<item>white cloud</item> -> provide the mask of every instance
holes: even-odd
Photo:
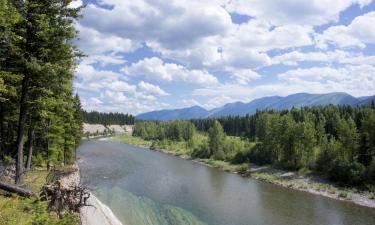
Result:
[[[94,55],[92,54],[87,57],[83,58],[82,62],[80,64],[90,65],[91,64],[98,64],[102,67],[104,67],[108,65],[121,65],[126,63],[128,61],[126,60],[125,60],[123,56],[111,54],[105,55]]]
[[[258,79],[262,76],[261,75],[254,71],[250,69],[230,69],[231,77],[234,78],[237,83],[243,85],[247,85],[250,81]]]
[[[231,19],[228,13],[219,5],[193,0],[155,1],[140,0],[136,1],[110,0],[102,0],[101,3],[109,5],[113,5],[113,9],[107,9],[91,4],[85,9],[85,17],[81,23],[85,26],[89,27],[93,27],[100,32],[112,34],[116,36],[127,37],[133,40],[156,41],[169,48],[177,48],[190,45],[198,41],[203,37],[221,34],[225,33],[231,23]]]
[[[312,0],[308,1],[292,0],[275,0],[271,1],[263,0],[220,0],[228,11],[235,12],[263,19],[275,25],[295,24],[304,25],[319,25],[328,23],[338,21],[340,13],[341,12],[353,4],[358,4],[362,7],[370,3],[372,0],[341,0],[337,1],[333,0]]]
[[[356,66],[348,65],[342,68],[320,67],[315,67],[307,69],[298,69],[289,71],[279,75],[280,80],[271,84],[266,84],[255,86],[247,86],[236,84],[226,84],[210,88],[201,88],[193,91],[193,95],[202,97],[215,98],[218,96],[224,96],[233,99],[233,101],[240,101],[247,102],[256,98],[267,96],[272,96],[277,95],[284,96],[295,93],[301,92],[316,93],[345,92],[357,96],[366,96],[373,95],[374,93],[373,87],[375,87],[375,66],[365,65]]]
[[[355,18],[349,25],[331,26],[321,34],[317,34],[315,30],[318,25],[338,22],[340,13],[355,3],[362,7],[370,3],[370,0],[314,0],[310,1],[286,0],[265,1],[261,0],[186,0],[156,1],[144,0],[134,1],[112,0],[101,0],[89,4],[84,11],[84,19],[77,24],[80,38],[76,43],[89,57],[83,59],[77,69],[75,86],[82,97],[84,106],[102,111],[117,111],[137,113],[174,106],[158,101],[158,97],[163,96],[163,100],[182,106],[201,105],[210,109],[234,101],[248,101],[255,98],[270,95],[285,95],[297,92],[319,93],[337,91],[344,91],[357,96],[373,94],[375,57],[368,52],[353,51],[349,47],[365,48],[370,44],[375,44],[375,31],[371,28],[374,23],[375,12],[371,12]],[[189,87],[183,86],[185,93],[170,94],[163,90],[169,83],[184,84],[200,87],[190,93],[185,90]],[[268,71],[276,72],[283,65],[292,65],[294,69],[263,80],[259,70],[266,76]],[[232,24],[230,14],[234,12],[250,16],[251,20],[238,24]],[[72,3],[72,7],[83,3],[79,0]],[[308,68],[318,63],[325,66]],[[344,51],[337,48],[349,48]],[[126,64],[128,58],[132,63]],[[273,66],[270,70],[264,67]],[[313,49],[314,45],[321,49]],[[252,82],[258,78],[260,82]],[[273,56],[279,52],[283,54]],[[304,69],[298,68],[302,64]],[[138,49],[141,54],[135,53]],[[135,57],[138,61],[132,62]]]
[[[107,53],[114,52],[131,52],[140,47],[141,45],[127,38],[111,34],[105,33],[100,32],[93,28],[88,27],[77,24],[76,27],[79,32],[79,39],[75,42],[84,53],[94,55]]]
[[[158,96],[168,96],[169,94],[167,93],[158,86],[142,81],[138,83],[138,88],[145,93]]]
[[[356,65],[375,65],[375,56],[369,55],[364,55],[361,53],[356,53],[345,51],[337,50],[332,51],[322,51],[308,52],[294,51],[279,55],[272,58],[273,64],[279,64],[292,65],[297,66],[299,62],[317,62],[336,63]]]
[[[80,0],[73,0],[69,5],[68,7],[73,8],[77,8],[82,6],[83,4],[84,3]]]
[[[201,105],[197,100],[193,99],[183,99],[181,102],[181,107],[186,107],[199,106]]]
[[[348,65],[340,68],[322,67],[316,67],[312,68],[291,70],[279,75],[279,79],[289,85],[296,85],[306,89],[304,91],[313,92],[319,90],[319,92],[329,92],[338,91],[350,93],[356,96],[373,95],[373,87],[375,87],[375,67],[370,65]]]
[[[126,82],[118,80],[117,81],[111,82],[112,83],[106,85],[106,87],[112,90],[117,91],[123,92],[134,93],[136,92],[136,86],[134,85],[130,85]]]
[[[352,47],[357,47],[362,48],[366,47],[366,44],[375,44],[375,29],[371,29],[375,23],[375,12],[371,12],[357,17],[347,26],[342,25],[330,27],[321,34],[317,35],[316,38],[317,46],[324,49],[328,47],[329,44],[332,44],[341,48]]]
[[[94,67],[91,65],[83,64],[79,64],[76,70],[76,76],[84,82],[88,82],[93,81],[106,79],[104,80],[109,81],[117,80],[121,75],[120,73],[111,71],[112,70],[99,70]]]
[[[202,105],[207,109],[211,109],[215,108],[220,107],[228,103],[230,103],[234,101],[234,99],[225,95],[218,95],[220,96],[216,96],[210,99],[204,104]]]
[[[156,57],[151,58],[146,58],[135,63],[129,66],[122,69],[122,71],[130,76],[143,76],[151,80],[165,81],[170,82],[180,82],[190,84],[201,85],[206,86],[215,85],[219,83],[216,77],[206,71],[202,70],[189,70],[183,66],[172,63],[165,63],[160,59]]]
[[[161,53],[164,57],[173,59],[190,66],[195,67],[222,69],[228,67],[232,67],[246,69],[253,69],[265,66],[270,65],[271,61],[269,56],[264,52],[274,49],[283,49],[295,47],[307,46],[313,44],[312,37],[313,31],[312,27],[295,25],[275,27],[271,24],[260,20],[250,20],[249,22],[238,25],[233,25],[227,35],[204,38],[199,44],[183,49],[171,49],[163,48],[157,43],[152,43],[150,46],[156,51]]]
[[[126,104],[126,102],[128,99],[124,94],[123,92],[114,91],[106,90],[105,91],[101,93],[101,99],[105,100],[106,103],[110,102],[114,104]]]

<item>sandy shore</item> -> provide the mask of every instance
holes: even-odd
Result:
[[[113,213],[110,208],[101,202],[94,194],[90,192],[90,196],[87,202],[88,206],[81,207],[79,216],[81,225],[123,225],[119,220]],[[80,184],[80,176],[79,167],[75,164],[76,171],[64,177],[61,181],[61,185],[66,188],[74,188]]]
[[[82,207],[80,210],[80,217],[81,225],[123,225],[113,213],[109,207],[105,205],[97,198],[91,193],[91,195],[87,202],[89,206]]]

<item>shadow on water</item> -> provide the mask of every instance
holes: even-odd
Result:
[[[302,192],[292,190],[232,174],[226,173],[197,163],[161,153],[119,143],[93,140],[84,142],[79,150],[81,174],[83,182],[93,189],[100,199],[109,206],[124,224],[135,225],[151,224],[156,225],[160,224],[181,225],[189,224],[236,225],[325,225],[375,225],[375,210]]]

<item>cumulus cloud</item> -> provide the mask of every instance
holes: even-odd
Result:
[[[197,100],[193,99],[183,99],[181,102],[181,107],[188,107],[197,106],[201,106],[201,105]]]
[[[336,22],[339,18],[340,12],[346,9],[353,4],[357,4],[362,7],[370,3],[372,0],[341,0],[337,1],[327,0],[313,0],[307,1],[285,0],[275,0],[271,1],[259,0],[221,0],[222,3],[228,11],[248,15],[268,21],[275,25],[295,24],[304,25],[321,25],[330,22]]]
[[[90,3],[85,10],[85,17],[81,23],[87,27],[93,27],[97,30],[104,33],[109,33],[116,36],[127,37],[131,39],[149,41],[156,41],[169,48],[178,48],[184,46],[190,45],[198,41],[203,37],[221,34],[225,33],[226,29],[230,26],[231,22],[229,14],[220,5],[211,4],[193,0],[155,1],[148,1],[144,0],[134,1],[110,0],[101,0],[102,4],[112,5],[113,9],[107,9]]]
[[[138,83],[138,88],[145,93],[158,96],[167,96],[170,95],[159,87],[160,86],[155,85],[142,81]]]
[[[135,93],[136,89],[136,86],[134,85],[130,85],[126,82],[118,80],[115,81],[110,83],[106,85],[106,87],[112,90],[116,91],[132,93]]]
[[[352,22],[343,24],[339,19],[342,12],[354,5],[362,7],[367,6],[372,0],[314,0],[310,1],[282,0],[269,1],[259,0],[188,0],[154,1],[144,0],[134,1],[112,0],[101,0],[94,3],[90,2],[84,12],[84,18],[76,24],[80,37],[76,42],[77,46],[90,56],[81,60],[77,69],[75,86],[82,98],[84,107],[104,111],[119,111],[137,113],[158,109],[173,107],[168,103],[175,102],[179,106],[200,105],[210,109],[234,101],[248,101],[254,98],[272,95],[285,95],[297,92],[308,92],[317,93],[337,91],[344,91],[354,95],[373,95],[375,56],[367,48],[375,43],[374,29],[370,29],[375,22],[375,11],[354,18]],[[249,16],[249,20],[236,24],[231,21],[231,12]],[[72,3],[71,7],[76,7],[83,3],[78,0]],[[179,84],[184,93],[173,90]]]
[[[232,78],[239,84],[243,85],[247,85],[250,81],[258,79],[262,76],[261,75],[254,71],[250,69],[229,69]]]
[[[83,4],[84,3],[80,0],[73,0],[69,5],[68,7],[73,8],[77,8],[82,6]]]
[[[112,71],[113,70],[100,70],[95,68],[94,66],[85,64],[79,64],[76,70],[76,75],[78,79],[83,81],[84,82],[90,82],[92,81],[105,79],[107,81],[112,81],[118,79],[121,75],[120,73]]]
[[[202,70],[190,70],[181,65],[176,64],[172,63],[164,63],[161,59],[156,57],[146,58],[135,63],[122,69],[124,73],[130,76],[143,76],[150,80],[154,80],[170,82],[181,82],[190,84],[208,86],[217,84],[218,82],[217,78],[211,74],[206,71]]]
[[[317,46],[320,48],[326,49],[330,43],[341,48],[354,47],[364,48],[368,44],[375,44],[375,29],[371,29],[375,23],[375,12],[371,12],[357,17],[347,26],[341,25],[337,26],[333,26],[324,31],[322,35],[317,35],[316,38]]]
[[[218,95],[220,96],[216,96],[212,98],[211,98],[204,104],[202,105],[207,109],[211,109],[215,108],[220,107],[228,103],[230,103],[234,101],[234,99],[226,95]]]
[[[87,27],[77,23],[76,27],[79,32],[79,39],[76,40],[76,45],[80,47],[78,48],[83,51],[87,54],[94,55],[115,52],[131,52],[140,47],[140,44],[129,39],[125,37],[115,35],[107,33],[103,33],[93,28]]]
[[[348,65],[340,68],[324,67],[314,67],[306,69],[300,69],[290,70],[284,73],[278,75],[279,81],[272,84],[266,84],[254,86],[247,86],[236,84],[225,84],[210,88],[202,88],[194,90],[193,95],[214,98],[217,96],[225,96],[234,100],[238,100],[246,102],[260,97],[277,95],[284,96],[295,93],[302,92],[317,93],[340,92],[345,92],[357,96],[368,96],[374,94],[373,88],[375,85],[375,67],[368,65]]]
[[[332,51],[320,51],[308,52],[294,51],[279,55],[272,58],[272,64],[279,64],[292,65],[297,66],[301,62],[314,62],[337,63],[343,64],[362,65],[375,65],[375,56],[369,55],[365,55],[361,53],[355,53],[346,51],[338,50]]]
[[[123,56],[114,54],[110,54],[104,55],[90,55],[82,60],[80,63],[86,65],[97,64],[102,67],[104,67],[110,65],[121,65],[126,63],[128,61],[126,60],[125,60]]]

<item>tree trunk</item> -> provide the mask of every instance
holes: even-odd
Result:
[[[30,125],[28,137],[29,138],[28,143],[28,154],[26,166],[26,170],[30,170],[31,169],[31,165],[33,150],[34,133],[34,129],[31,127],[31,123]]]
[[[47,157],[46,161],[47,171],[50,171],[50,164],[49,155],[50,145],[50,141],[48,135],[49,137],[49,130],[51,122],[49,118],[47,124],[47,147],[46,151],[47,151],[46,153]]]
[[[3,107],[3,103],[0,103],[0,152],[5,152],[5,148],[4,144],[5,146],[4,130],[4,125],[3,127],[4,120]]]
[[[16,170],[15,183],[19,185],[22,181],[23,167],[23,158],[24,154],[23,153],[24,135],[26,118],[27,106],[26,102],[27,100],[28,81],[28,77],[26,74],[22,82],[21,98],[20,103],[20,110],[18,126],[17,139],[16,145],[17,149],[16,166]]]
[[[35,196],[36,194],[36,193],[30,190],[25,189],[20,187],[5,183],[1,181],[0,182],[0,189],[13,193],[16,193],[24,197],[28,197]]]
[[[64,139],[64,150],[63,148],[64,160],[63,158],[64,162],[64,166],[68,165],[67,164],[67,140],[65,136]]]

